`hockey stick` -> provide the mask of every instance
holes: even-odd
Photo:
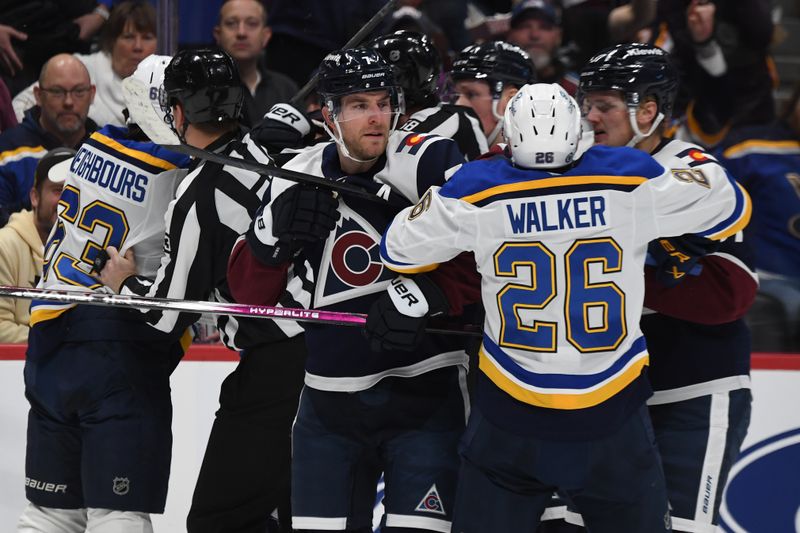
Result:
[[[352,48],[360,44],[362,40],[374,30],[377,26],[394,8],[398,0],[388,0],[384,6],[349,40],[340,49],[345,49]],[[291,106],[296,107],[302,103],[308,94],[316,85],[318,79],[318,75],[316,72],[309,80],[296,94],[290,101]]]
[[[331,180],[321,177],[233,157],[194,147],[183,143],[169,125],[165,123],[160,107],[159,98],[150,96],[150,87],[134,77],[129,77],[123,80],[122,85],[129,112],[134,121],[152,142],[179,153],[254,172],[261,175],[281,177],[295,182],[309,184],[354,195],[371,201],[385,204],[387,200],[362,188],[346,183]]]
[[[286,319],[305,322],[361,327],[365,325],[367,315],[363,314],[309,309],[278,307],[205,301],[183,300],[103,293],[31,288],[0,285],[0,297],[8,297],[51,301],[60,303],[131,308],[196,313],[218,314],[253,318]],[[462,330],[431,328],[427,329],[427,333],[435,333],[473,336],[480,335],[480,329],[469,327]]]
[[[263,175],[278,177],[297,182],[316,186],[346,193],[368,200],[385,204],[387,200],[362,188],[344,182],[340,182],[275,166],[271,166],[256,162],[233,157],[205,150],[181,143],[176,145],[164,145],[165,148],[190,156],[251,171]]]

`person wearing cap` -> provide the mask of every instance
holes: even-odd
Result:
[[[572,97],[577,93],[578,78],[577,73],[572,70],[564,57],[560,53],[562,41],[561,15],[558,8],[546,0],[525,0],[514,7],[511,13],[510,28],[506,36],[506,41],[520,47],[529,54],[536,70],[537,80],[543,83],[559,83]]]
[[[63,185],[65,175],[61,163],[70,161],[75,154],[74,150],[67,148],[57,148],[48,152],[39,162],[35,171],[34,185],[29,194],[32,209],[14,213],[6,226],[0,229],[0,284],[9,286],[34,287],[42,274],[44,244],[56,220],[57,215],[56,210]],[[1,298],[0,303],[0,343],[27,343],[29,329],[29,302],[21,299]]]

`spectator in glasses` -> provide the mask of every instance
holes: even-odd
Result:
[[[0,134],[0,226],[4,226],[11,213],[31,208],[29,193],[33,184],[35,169],[39,160],[50,150],[59,147],[76,148],[97,128],[97,124],[88,117],[88,111],[95,95],[95,87],[91,82],[89,73],[84,64],[73,55],[59,54],[50,59],[41,70],[38,86],[33,89],[36,105],[26,112],[21,124]]]
[[[157,42],[155,9],[149,2],[141,0],[126,0],[114,6],[100,36],[100,50],[91,54],[74,54],[85,65],[96,88],[96,96],[89,110],[89,116],[100,126],[108,124],[124,127],[125,123],[122,111],[125,106],[121,85],[122,79],[131,75],[142,60],[156,51]],[[33,84],[15,96],[12,103],[18,121],[22,122],[25,111],[36,104]]]

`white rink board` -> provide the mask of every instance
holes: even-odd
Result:
[[[174,413],[173,424],[174,441],[171,478],[165,515],[153,517],[155,533],[173,533],[185,531],[185,517],[190,505],[193,488],[215,412],[218,407],[219,386],[224,377],[233,370],[236,362],[213,362],[183,361],[172,375]],[[14,532],[18,515],[25,504],[24,489],[24,458],[27,404],[23,394],[22,361],[0,360],[0,463],[0,532]],[[754,400],[752,421],[745,448],[770,436],[800,427],[800,371],[784,370],[753,370],[753,388]]]

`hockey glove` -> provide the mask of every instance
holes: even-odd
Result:
[[[334,228],[340,215],[338,211],[338,201],[330,190],[312,188],[296,185],[287,189],[275,198],[271,205],[271,209],[265,212],[265,206],[261,206],[255,216],[246,236],[247,241],[255,256],[267,265],[276,265],[288,261],[292,253],[307,244],[325,239]],[[264,217],[272,215],[271,233]]]
[[[305,144],[306,137],[310,135],[312,130],[310,122],[306,115],[289,104],[285,103],[280,103],[274,105],[264,116],[261,122],[252,129],[251,136],[255,141],[266,148],[268,152],[278,152],[286,148],[299,148]]]
[[[401,276],[394,279],[387,289],[371,307],[366,320],[365,335],[369,340],[371,350],[376,352],[396,350],[413,351],[420,343],[423,337],[428,318],[446,313],[449,308],[445,295],[427,276],[419,275],[412,279]]]
[[[648,254],[652,259],[647,262],[656,268],[655,279],[665,287],[672,287],[682,282],[687,274],[698,275],[701,267],[698,263],[702,256],[715,252],[719,247],[719,242],[691,234],[686,234],[679,237],[664,238],[656,239],[648,244]]]

